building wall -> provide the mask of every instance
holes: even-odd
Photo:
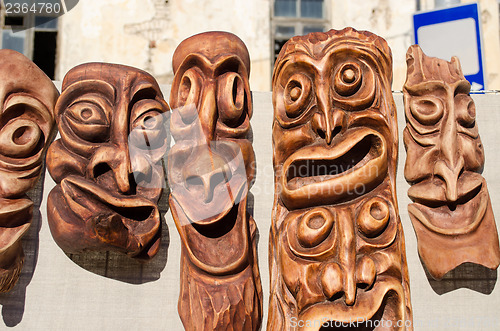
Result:
[[[211,30],[221,30],[233,32],[246,43],[252,60],[251,85],[253,90],[269,92],[272,66],[272,44],[270,26],[270,10],[273,0],[169,0],[167,4],[166,0],[84,0],[60,19],[56,79],[62,79],[65,73],[74,66],[84,62],[97,61],[127,64],[144,69],[152,73],[160,83],[170,83],[172,79],[171,58],[176,46],[184,39],[194,34]],[[376,0],[372,1],[358,0],[343,1],[339,0],[326,0],[327,12],[332,28],[339,29],[350,26],[360,30],[368,30],[381,36],[387,40],[392,50],[394,66],[393,90],[401,90],[406,76],[405,53],[413,41],[412,15],[417,9],[417,0]],[[497,0],[480,0],[487,84],[487,89],[500,89],[500,65],[499,12]],[[434,0],[419,0],[421,10],[433,10]]]
[[[62,79],[67,71],[78,64],[91,61],[99,61],[125,64],[147,70],[155,76],[160,83],[170,83],[173,77],[171,65],[172,55],[178,44],[187,37],[202,32],[213,30],[229,31],[239,36],[248,47],[251,58],[251,86],[253,90],[270,90],[271,65],[269,21],[270,0],[171,0],[167,2],[163,0],[86,0],[80,2],[74,9],[60,18],[56,79]]]

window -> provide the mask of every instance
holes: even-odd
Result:
[[[329,28],[329,24],[326,13],[326,4],[324,0],[274,0],[272,16],[272,29],[274,44],[273,51],[275,61],[282,47],[288,39],[296,35],[304,35],[313,32],[321,32],[325,31]]]
[[[23,0],[3,0],[1,3],[1,29],[2,34],[0,47],[3,49],[10,49],[15,50],[23,54],[29,58],[45,72],[49,78],[54,79],[55,71],[56,48],[58,19],[59,14],[54,12],[50,14],[46,13],[37,13],[30,11],[26,13],[12,13],[6,16],[6,6],[17,3],[28,3],[31,1]],[[44,0],[44,3],[58,4],[60,6],[60,0]]]

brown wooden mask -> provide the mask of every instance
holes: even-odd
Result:
[[[36,65],[23,55],[17,52],[5,49],[0,51],[0,74],[2,78],[0,85],[0,102],[1,106],[0,119],[0,292],[9,291],[17,282],[24,260],[24,255],[20,239],[26,232],[30,226],[33,214],[33,202],[26,196],[26,192],[35,186],[43,169],[43,160],[47,146],[53,138],[55,131],[53,115],[54,107],[59,93],[52,82]]]
[[[172,108],[171,131],[175,143],[169,154],[168,177],[171,190],[170,201],[171,211],[182,241],[181,272],[181,286],[178,310],[186,330],[256,330],[260,328],[262,313],[262,293],[256,257],[255,237],[257,229],[254,221],[247,211],[247,194],[255,173],[255,158],[250,136],[251,132],[250,122],[252,107],[249,83],[250,60],[247,48],[241,40],[233,34],[222,32],[209,32],[193,36],[183,41],[176,50],[173,57],[174,78],[170,100]]]
[[[469,94],[470,85],[463,75],[458,58],[453,57],[451,62],[435,58],[427,57],[417,45],[412,45],[407,52],[407,78],[404,88],[405,115],[407,124],[403,135],[407,156],[405,168],[405,178],[412,185],[407,193],[414,202],[407,207],[417,236],[419,254],[431,276],[439,280],[448,272],[464,262],[471,262],[496,270],[500,262],[500,252],[498,236],[490,200],[485,180],[481,175],[484,164],[484,152],[475,119],[476,111],[474,103]]]
[[[268,330],[320,330],[322,326],[342,326],[341,322],[358,321],[358,328],[377,325],[382,329],[411,329],[411,310],[403,233],[398,214],[395,185],[397,150],[397,132],[396,109],[391,94],[392,64],[391,52],[385,40],[369,32],[358,32],[350,27],[340,31],[332,30],[326,33],[315,33],[293,38],[285,44],[276,61],[273,77],[273,100],[274,110],[273,139],[276,194],[270,240],[271,295],[269,310]]]
[[[117,251],[125,253],[132,257],[147,259],[153,257],[159,249],[160,233],[160,217],[157,205],[164,183],[162,160],[168,145],[168,138],[164,122],[169,110],[158,85],[151,75],[138,69],[120,65],[97,63],[90,63],[75,67],[67,73],[63,82],[62,93],[56,105],[55,113],[61,138],[52,144],[47,155],[48,170],[58,185],[51,192],[48,198],[48,220],[54,239],[65,252],[74,253],[88,250]]]

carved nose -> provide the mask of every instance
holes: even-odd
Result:
[[[454,165],[442,160],[437,161],[434,168],[434,174],[440,176],[445,183],[446,187],[445,194],[447,201],[451,202],[455,202],[458,198],[458,179],[464,170],[464,159],[460,156]]]
[[[342,268],[336,263],[328,264],[324,269],[321,276],[321,281],[323,292],[328,299],[331,300],[343,293],[346,305],[350,306],[354,305],[356,298],[356,293],[358,288],[368,288],[372,286],[376,277],[376,268],[372,259],[368,257],[364,256],[357,261],[356,266],[351,272],[347,271],[351,268]]]
[[[120,193],[130,193],[132,186],[133,178],[130,159],[127,148],[123,149],[116,146],[107,146],[102,146],[95,152],[90,161],[87,170],[88,176],[95,180],[99,177],[109,172],[112,172]]]
[[[214,192],[217,186],[226,184],[230,180],[231,174],[229,167],[221,157],[211,152],[203,152],[194,160],[186,165],[183,175],[185,179],[185,183],[188,190],[193,192],[196,191],[201,191],[202,196],[205,203],[208,203],[212,201],[214,196]]]
[[[321,138],[325,140],[327,144],[331,144],[336,135],[340,133],[342,129],[343,115],[344,117],[343,111],[335,111],[333,116],[329,118],[325,118],[324,114],[317,113],[313,116],[312,125],[314,132]]]

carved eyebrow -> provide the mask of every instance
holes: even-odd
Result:
[[[114,104],[116,95],[115,87],[107,82],[99,80],[90,79],[88,80],[84,80],[78,81],[66,87],[62,92],[56,105],[56,109],[55,110],[57,114],[61,111],[67,107],[76,99],[80,97],[85,94],[91,93],[95,93],[101,95],[107,99],[112,104]]]
[[[406,85],[405,84],[404,89],[408,91],[411,95],[421,96],[426,94],[434,90],[442,90],[446,91],[448,89],[447,88],[444,82],[440,81],[423,81],[425,82],[418,83],[410,86]]]
[[[138,101],[144,99],[156,99],[158,92],[155,86],[149,82],[140,82],[140,83],[134,86],[133,88],[132,97],[130,103],[130,107],[131,107]]]
[[[242,60],[238,56],[234,55],[229,55],[216,60],[217,61],[213,64],[214,68],[215,75],[218,76],[224,73],[229,71],[236,72],[235,70],[231,70],[232,67],[236,66],[237,70],[241,68],[245,68],[245,66]]]

